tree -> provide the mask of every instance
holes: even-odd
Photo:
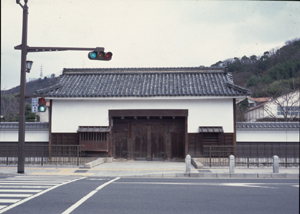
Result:
[[[250,62],[250,61],[248,57],[244,55],[241,59],[241,62],[246,64]]]
[[[1,116],[3,117],[2,120],[6,122],[9,122],[18,121],[19,105],[19,98],[15,97],[15,95],[13,94],[6,94],[4,90],[1,90]]]
[[[31,112],[31,104],[27,103],[25,105],[25,114],[26,122],[35,122],[36,120],[36,116],[37,118],[36,114]]]
[[[256,62],[257,60],[257,56],[256,55],[252,55],[251,57],[250,55],[250,59],[252,63]]]
[[[237,104],[236,107],[236,121],[237,121],[241,122],[246,121],[245,115],[245,111],[246,111],[249,105],[248,99],[247,98]]]

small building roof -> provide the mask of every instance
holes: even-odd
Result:
[[[298,129],[298,131],[300,127],[300,123],[298,122],[236,122],[236,128],[240,130],[245,129]]]
[[[248,98],[254,101],[259,103],[266,102],[270,101],[271,97],[261,97],[257,98],[249,97]]]
[[[26,122],[25,125],[25,130],[29,131],[32,130],[49,130],[49,123],[47,122]],[[18,130],[19,128],[19,122],[0,122],[0,130]]]
[[[63,74],[59,83],[55,85],[42,89],[36,91],[36,95],[47,97],[148,97],[171,96],[234,96],[238,97],[243,96],[248,96],[251,94],[250,90],[234,85],[232,77],[226,70],[219,68],[187,67],[182,68],[113,68],[91,69],[64,69]]]

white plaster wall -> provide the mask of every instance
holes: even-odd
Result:
[[[25,142],[49,142],[49,131],[27,131],[26,129],[25,134]],[[1,130],[0,133],[0,142],[18,142],[18,130]]]
[[[271,130],[267,131],[263,130],[237,130],[236,136],[237,138],[237,142],[299,142],[299,131],[295,130]]]
[[[52,105],[52,133],[73,132],[77,132],[78,126],[109,126],[108,110],[119,109],[189,109],[188,124],[188,133],[194,133],[198,132],[198,126],[223,126],[224,132],[231,133],[234,131],[233,113],[233,100],[229,98],[227,99],[170,99],[158,99],[120,100],[53,100]]]

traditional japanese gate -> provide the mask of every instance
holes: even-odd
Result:
[[[185,153],[186,121],[186,116],[170,116],[168,116],[174,112],[169,112],[167,116],[159,116],[161,114],[166,115],[166,111],[162,112],[158,110],[146,111],[141,112],[138,110],[132,112],[124,110],[121,113],[116,110],[111,110],[110,112],[113,134],[113,156],[116,158],[139,159],[145,160],[166,159],[171,159],[184,158]],[[179,110],[182,115],[182,111],[186,114],[185,110]],[[138,116],[134,116],[135,113]],[[144,116],[149,115],[151,116]]]

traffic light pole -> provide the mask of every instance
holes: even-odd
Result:
[[[26,51],[29,52],[47,52],[64,51],[72,50],[75,51],[104,51],[104,49],[103,47],[89,48],[70,47],[31,47],[27,46]],[[22,50],[22,45],[19,45],[14,47],[15,50]]]
[[[104,51],[104,47],[88,48],[64,47],[27,47],[27,40],[28,18],[28,8],[27,4],[28,0],[24,0],[25,4],[23,6],[20,2],[20,0],[16,0],[16,3],[22,7],[23,11],[23,15],[22,38],[22,44],[14,47],[17,50],[21,50],[21,69],[20,92],[20,102],[19,121],[19,125],[18,148],[18,166],[17,173],[24,173],[25,159],[25,102],[26,80],[26,58],[28,52],[35,52],[58,51],[69,51],[67,50],[76,51]]]

